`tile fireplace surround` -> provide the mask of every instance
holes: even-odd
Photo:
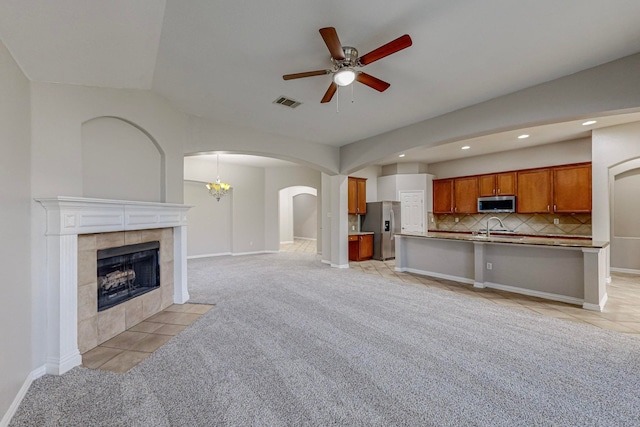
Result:
[[[78,285],[79,235],[84,235],[145,230],[146,234],[161,234],[173,231],[172,247],[173,263],[173,295],[165,295],[165,303],[171,297],[173,303],[181,304],[189,300],[186,272],[186,215],[190,206],[179,204],[142,202],[66,197],[36,199],[46,210],[47,303],[47,342],[46,373],[59,375],[82,363],[78,342]],[[122,235],[136,235],[129,232]],[[165,251],[172,251],[169,246]]]

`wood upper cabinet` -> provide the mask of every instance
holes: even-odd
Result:
[[[478,181],[476,176],[462,178],[433,180],[433,213],[477,213]]]
[[[433,180],[433,213],[452,213],[454,206],[454,195],[453,191],[454,179],[440,179],[438,180]]]
[[[551,169],[534,169],[536,170],[519,171],[517,174],[517,198],[516,200],[518,213],[550,213],[552,206],[552,176]]]
[[[471,177],[458,178],[454,180],[454,213],[477,213],[478,183],[478,177],[473,176]]]
[[[557,213],[586,213],[591,212],[592,203],[591,168],[590,164],[577,165],[560,167],[553,168],[553,211]]]
[[[479,197],[483,197],[505,195],[516,195],[516,187],[517,177],[516,172],[505,172],[505,173],[482,175],[478,177],[478,181]]]
[[[359,261],[371,259],[373,255],[373,234],[367,234],[365,235],[355,235],[349,236],[349,261]]]
[[[361,215],[366,213],[366,178],[348,177],[348,213]]]

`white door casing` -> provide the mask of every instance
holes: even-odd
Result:
[[[400,191],[399,193],[401,205],[401,229],[403,233],[421,233],[425,231],[424,224],[425,220],[424,203],[424,190],[412,190],[410,191]]]

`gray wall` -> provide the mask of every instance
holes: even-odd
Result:
[[[32,370],[31,359],[31,315],[30,232],[31,183],[30,178],[30,100],[29,83],[11,56],[2,42],[0,42],[0,153],[0,200],[2,200],[0,210],[0,271],[2,271],[0,307],[0,419],[5,414]]]
[[[232,242],[231,238],[232,222],[232,193],[226,195],[218,201],[210,195],[203,182],[185,181],[184,186],[184,203],[193,207],[189,211],[187,215],[188,224],[187,257],[230,254]]]
[[[82,180],[84,197],[158,202],[162,201],[162,180],[163,156],[150,137],[128,122],[110,117],[100,117],[82,124]]]
[[[591,161],[591,138],[584,138],[575,140],[530,147],[460,159],[429,164],[429,173],[433,174],[438,178],[445,178],[523,169],[558,165]]]
[[[294,237],[301,238],[315,239],[317,236],[317,197],[310,194],[300,194],[293,197],[293,229]]]
[[[620,197],[637,197],[637,190],[631,188],[636,179],[633,175],[626,175],[627,171],[637,170],[640,166],[640,122],[636,122],[607,128],[594,130],[592,147],[593,153],[593,207],[592,220],[593,236],[594,240],[610,241],[610,264],[612,268],[634,270],[640,273],[640,239],[616,236],[615,212],[612,216],[612,210],[616,211],[615,204],[619,205],[620,209],[628,209],[628,204],[623,200],[617,200],[615,187],[617,182],[616,177],[621,177],[622,191],[617,192]],[[627,218],[623,211],[623,218]],[[611,199],[616,200],[611,204]]]

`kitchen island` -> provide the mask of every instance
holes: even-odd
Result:
[[[418,234],[396,234],[396,271],[408,272],[467,283],[479,288],[487,287],[580,305],[587,310],[602,311],[606,302],[606,248],[609,243],[575,238],[515,236],[511,235],[475,235],[464,233],[429,232]]]

